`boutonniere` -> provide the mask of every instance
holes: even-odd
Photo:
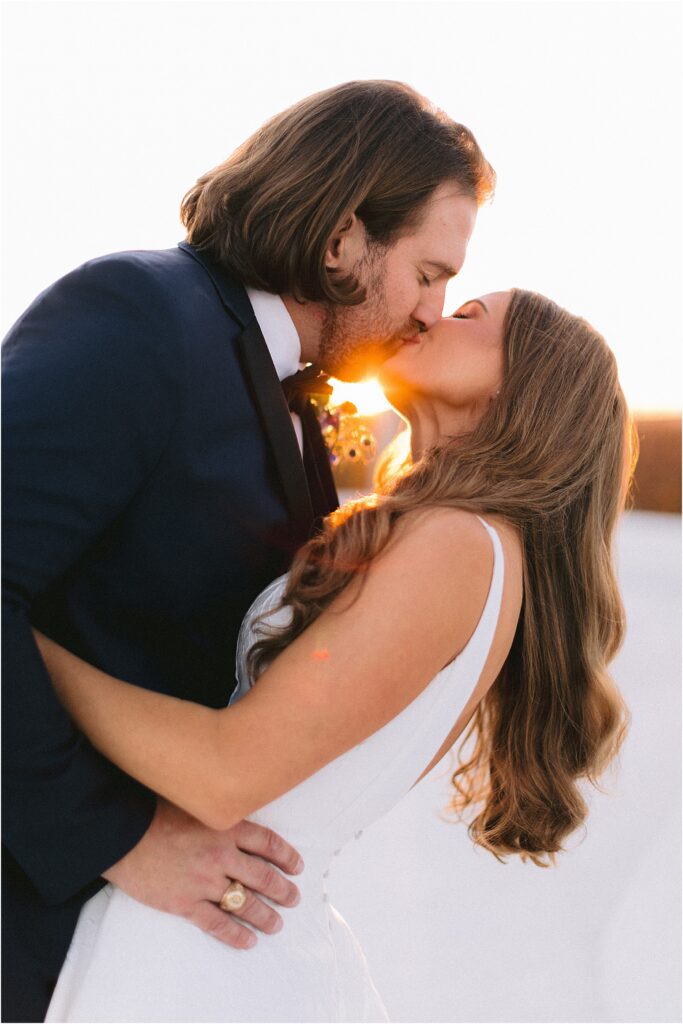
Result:
[[[334,467],[344,463],[370,463],[376,456],[376,441],[370,429],[352,402],[335,403],[333,389],[326,374],[314,365],[309,365],[281,382],[291,409],[293,399],[306,397],[314,406],[323,438],[329,453],[330,463]]]
[[[318,405],[318,417],[323,438],[328,449],[331,465],[335,467],[343,463],[361,462],[368,465],[376,456],[376,442],[371,430],[359,415],[356,406],[349,401],[334,406],[333,395],[327,396],[327,401],[318,403],[318,399],[314,399]]]

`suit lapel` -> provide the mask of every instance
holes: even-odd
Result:
[[[251,386],[252,396],[257,408],[261,422],[271,448],[285,494],[293,526],[301,543],[308,538],[313,522],[313,510],[303,463],[286,400],[264,339],[257,322],[253,320],[242,332],[236,340],[246,378]]]
[[[179,247],[200,263],[210,277],[224,305],[243,328],[236,340],[237,347],[246,382],[249,386],[263,430],[271,449],[284,492],[297,546],[308,539],[313,524],[314,514],[304,467],[287,403],[265,341],[244,288],[205,255],[184,241]]]

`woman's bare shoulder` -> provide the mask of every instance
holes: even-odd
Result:
[[[432,507],[424,509],[417,509],[406,514],[395,524],[391,544],[399,549],[418,544],[428,544],[433,550],[446,551],[456,555],[468,552],[480,558],[492,550],[491,540],[484,526],[484,522],[494,529],[498,535],[506,555],[516,556],[514,561],[521,561],[522,543],[518,529],[509,521],[499,515],[479,515],[466,509],[443,507]]]
[[[466,580],[472,608],[481,607],[487,593],[493,570],[494,554],[492,541],[482,521],[494,529],[502,545],[504,564],[504,605],[508,605],[512,616],[518,614],[522,596],[523,574],[523,547],[520,533],[516,525],[501,516],[488,514],[481,516],[465,509],[442,507],[414,510],[403,516],[396,525],[389,549],[391,555],[415,571],[433,572],[445,585],[444,570],[459,592]]]

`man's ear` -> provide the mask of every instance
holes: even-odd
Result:
[[[325,265],[327,270],[348,272],[364,254],[366,241],[366,234],[364,225],[354,212],[340,221],[329,241],[325,253]]]

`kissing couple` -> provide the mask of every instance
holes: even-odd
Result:
[[[625,630],[611,549],[631,470],[630,421],[611,349],[592,326],[537,293],[515,289],[471,298],[443,318],[446,283],[461,269],[479,208],[492,194],[496,176],[470,132],[401,82],[359,80],[315,94],[273,118],[186,194],[181,207],[187,239],[171,250],[122,252],[89,261],[44,291],[14,326],[4,344],[5,1019],[17,1021],[382,1021],[388,1016],[353,933],[327,900],[326,875],[333,853],[393,806],[461,741],[451,807],[470,816],[470,838],[493,855],[549,864],[588,814],[580,783],[597,780],[623,742],[629,714],[607,670]],[[374,372],[410,430],[410,450],[369,496],[339,506],[309,387],[321,389],[317,370],[351,381]]]

